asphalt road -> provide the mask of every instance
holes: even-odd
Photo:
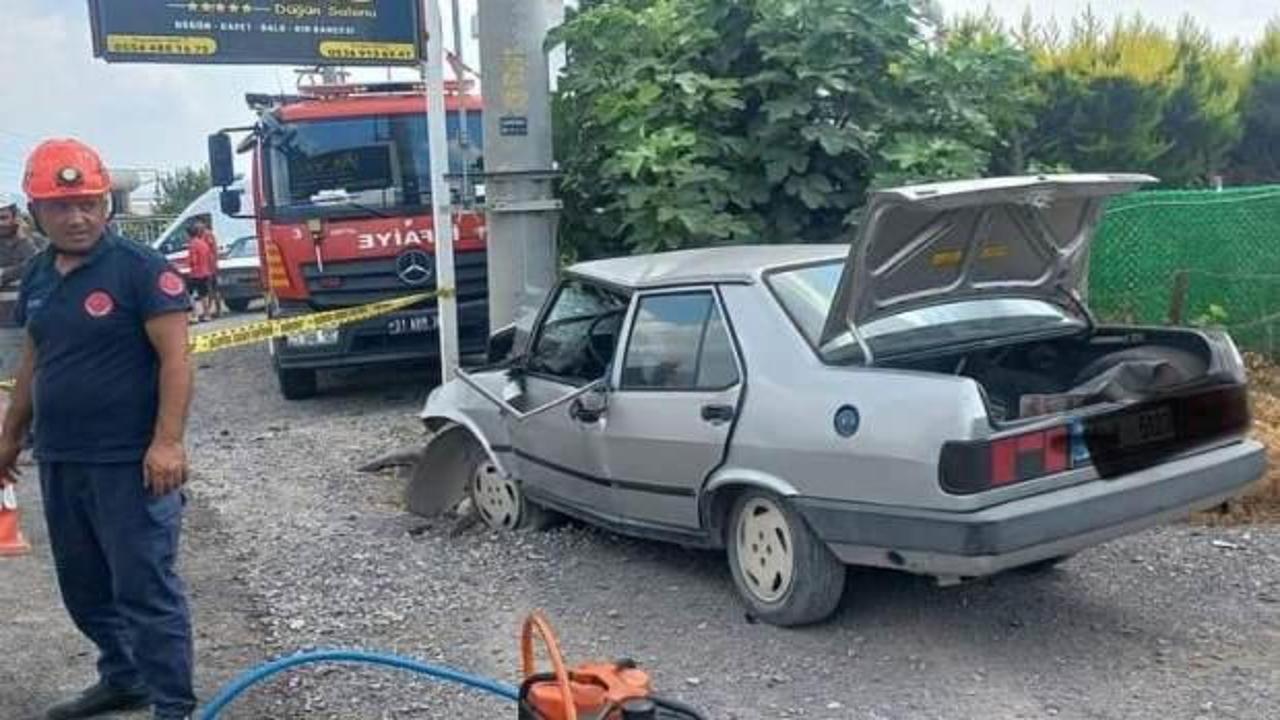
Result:
[[[1273,718],[1280,714],[1280,527],[1209,528],[1179,523],[1086,552],[1041,577],[1006,576],[946,590],[918,578],[877,571],[851,573],[846,601],[832,622],[789,631],[749,622],[737,600],[722,556],[627,539],[572,524],[550,532],[502,536],[473,527],[459,532],[452,518],[421,519],[403,511],[401,479],[391,472],[371,476],[355,469],[365,461],[421,440],[414,414],[425,396],[429,371],[353,374],[327,385],[323,398],[291,404],[278,397],[262,348],[249,348],[203,357],[190,440],[195,470],[184,558],[198,624],[199,685],[205,697],[251,664],[308,647],[384,649],[516,683],[518,622],[534,607],[549,613],[571,658],[632,656],[653,672],[659,689],[700,707],[712,718],[1063,718],[1118,719]],[[92,654],[59,607],[31,482],[21,490],[35,554],[0,564],[0,719],[34,717],[51,700],[92,680]],[[395,673],[340,666],[293,672],[257,689],[224,718],[515,718],[515,709],[499,701]]]

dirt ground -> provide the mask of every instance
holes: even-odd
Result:
[[[523,614],[538,607],[550,615],[572,660],[629,655],[653,671],[659,689],[704,709],[710,718],[930,719],[1078,718],[1082,720],[1272,719],[1280,705],[1280,525],[1177,523],[1090,549],[1043,577],[1009,575],[942,590],[924,579],[871,570],[851,573],[845,601],[831,622],[797,631],[751,623],[736,598],[723,555],[628,539],[571,523],[548,533],[498,534],[405,513],[402,481],[395,473],[361,474],[360,464],[423,439],[416,417],[427,391],[426,370],[390,374],[354,373],[326,381],[322,397],[298,404],[281,400],[261,347],[202,356],[190,441],[194,470],[183,559],[197,623],[198,686],[204,699],[249,666],[307,648],[381,649],[515,683],[518,665],[516,634]],[[92,649],[72,628],[57,599],[35,485],[28,480],[21,490],[33,555],[0,562],[0,720],[34,719],[45,705],[93,680]],[[222,718],[359,720],[516,717],[510,704],[392,672],[330,666],[289,673],[249,693]],[[1270,408],[1274,395],[1257,399],[1259,434],[1274,433],[1280,419]]]
[[[0,624],[0,716],[8,720],[36,719],[43,708],[84,688],[95,680],[93,648],[75,630],[60,603],[40,507],[38,487],[33,479],[21,487],[20,498],[25,517],[24,532],[36,551],[32,555],[0,561],[0,605],[5,615]],[[184,523],[187,538],[182,571],[188,583],[197,626],[196,653],[202,666],[199,692],[206,698],[244,666],[261,658],[250,619],[255,615],[251,598],[234,581],[233,567],[222,553],[210,551],[226,542],[213,511],[205,502],[192,503]]]

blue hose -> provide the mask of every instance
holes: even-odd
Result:
[[[207,705],[201,715],[202,720],[215,720],[224,708],[243,692],[273,676],[296,666],[325,662],[351,662],[391,667],[411,671],[486,692],[514,702],[518,700],[518,690],[506,684],[447,668],[392,655],[358,651],[334,650],[322,650],[294,655],[264,664],[245,673],[222,689]]]

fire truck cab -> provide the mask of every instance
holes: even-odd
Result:
[[[361,305],[436,289],[430,165],[426,103],[422,86],[416,82],[302,87],[295,96],[249,95],[245,98],[258,119],[252,127],[224,130],[210,137],[210,161],[215,183],[234,175],[229,131],[250,131],[237,150],[252,153],[251,197],[269,318],[282,318]],[[318,391],[318,371],[406,361],[428,362],[439,358],[436,300],[427,300],[404,310],[334,329],[324,329],[272,339],[269,351],[282,394],[291,400],[310,397]],[[484,354],[489,338],[486,242],[482,199],[483,129],[481,98],[455,83],[446,87],[446,120],[452,200],[460,351],[463,357]],[[235,215],[242,203],[234,189],[223,192],[224,209]]]

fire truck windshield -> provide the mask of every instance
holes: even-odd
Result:
[[[345,216],[422,211],[431,205],[431,189],[426,116],[422,114],[360,117],[278,124],[265,140],[268,200],[272,216]],[[457,174],[463,170],[456,113],[450,112],[447,125],[450,148],[450,173]],[[479,171],[478,133],[469,133],[468,153],[470,173]],[[479,113],[471,113],[470,124],[479,131]]]

